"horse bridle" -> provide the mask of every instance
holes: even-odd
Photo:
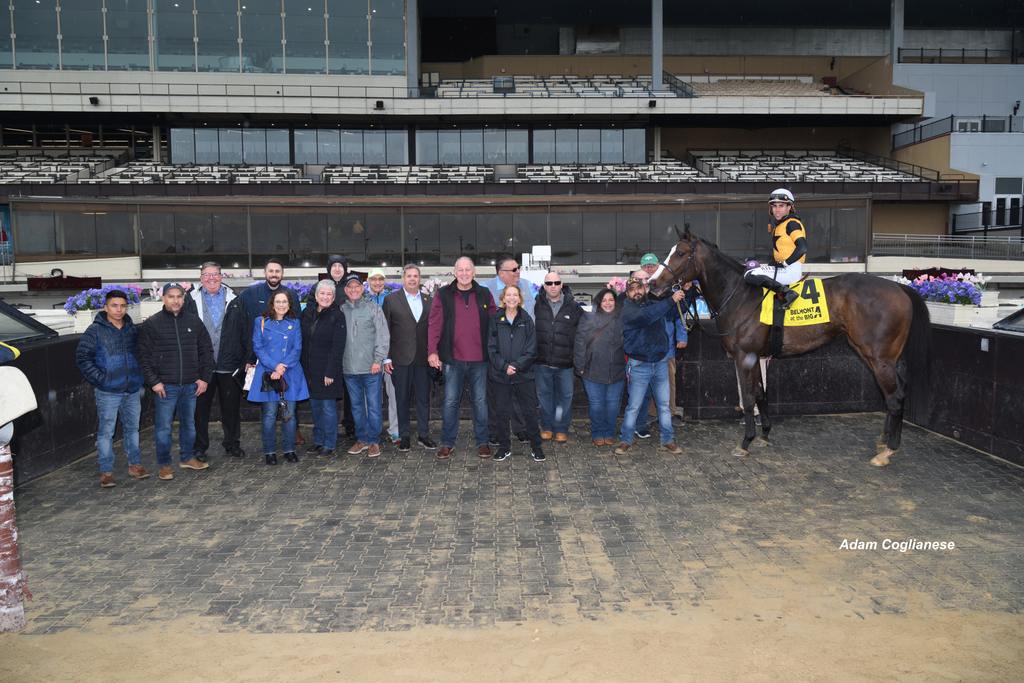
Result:
[[[698,293],[707,302],[710,313],[711,320],[715,321],[724,312],[743,283],[741,278],[732,288],[720,308],[713,307],[704,295],[699,282],[695,285]],[[694,251],[692,247],[682,262],[678,270],[671,267],[668,262],[668,258],[661,260],[660,265],[670,272],[673,278],[672,290],[677,292],[680,285],[680,274],[694,256]],[[702,332],[711,336],[722,337],[728,336],[732,332],[710,332],[704,328],[702,321],[697,310],[695,298],[686,310],[695,321]]]

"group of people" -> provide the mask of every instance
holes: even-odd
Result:
[[[540,288],[520,277],[520,265],[511,255],[498,258],[495,278],[481,285],[472,259],[463,256],[454,263],[454,280],[431,295],[421,290],[421,269],[413,263],[403,267],[401,289],[387,292],[383,270],[370,270],[365,284],[343,256],[330,256],[326,271],[302,308],[295,292],[282,284],[284,266],[277,258],[266,261],[263,280],[237,294],[224,284],[220,265],[210,261],[201,266],[201,286],[189,291],[174,282],[162,287],[162,309],[137,327],[127,314],[127,295],[112,290],[77,348],[76,361],[84,377],[94,386],[98,418],[97,443],[101,487],[115,486],[113,436],[120,419],[129,476],[140,480],[151,475],[141,464],[138,430],[144,386],[154,393],[155,448],[159,479],[172,479],[172,423],[178,416],[179,468],[202,471],[208,467],[209,421],[215,395],[219,400],[225,454],[243,458],[240,442],[241,395],[261,406],[262,450],[267,465],[296,461],[297,403],[308,399],[314,426],[306,454],[335,455],[338,443],[339,414],[345,437],[356,438],[347,453],[375,458],[382,453],[383,393],[389,408],[387,437],[401,453],[412,449],[411,414],[415,405],[418,445],[447,460],[455,452],[463,387],[468,384],[476,455],[501,461],[511,456],[511,435],[529,446],[532,460],[545,461],[544,444],[568,442],[575,374],[580,377],[588,399],[592,445],[615,446],[615,454],[628,454],[636,438],[647,438],[649,416],[658,418],[662,451],[680,453],[674,437],[676,352],[688,343],[682,316],[689,284],[661,300],[649,296],[647,280],[662,267],[656,255],[646,253],[621,294],[607,287],[594,295],[592,312],[584,312],[557,271],[547,272]],[[430,436],[430,393],[438,382],[443,385],[440,445]],[[628,392],[621,427],[616,427],[624,392]],[[802,231],[795,241],[803,248]]]

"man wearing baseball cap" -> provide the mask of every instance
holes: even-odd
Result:
[[[396,446],[400,443],[399,425],[397,407],[397,401],[395,389],[391,375],[386,373],[383,381],[388,407],[388,429],[389,437]],[[384,300],[390,292],[386,287],[386,277],[382,268],[370,268],[367,279],[368,291],[367,297],[383,309]]]

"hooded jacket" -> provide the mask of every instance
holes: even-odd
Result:
[[[382,363],[387,357],[390,341],[388,326],[380,307],[365,297],[353,302],[346,300],[341,307],[345,317],[346,339],[344,351],[343,372],[348,375],[369,374],[374,363]]]
[[[573,350],[578,324],[584,312],[574,299],[568,286],[563,286],[562,295],[563,300],[556,316],[545,292],[536,295],[534,310],[536,325],[537,347],[537,364],[560,368],[571,368],[573,364]]]
[[[129,316],[125,315],[121,329],[114,326],[108,319],[106,311],[100,311],[83,335],[76,349],[75,358],[76,364],[85,379],[98,390],[111,393],[134,393],[143,386],[143,375],[138,359],[138,329]]]
[[[321,280],[331,280],[335,285],[335,302],[339,309],[346,299],[343,289],[342,281],[349,272],[349,264],[348,260],[344,255],[333,254],[328,256],[326,268],[326,274],[318,278]],[[334,280],[331,275],[331,267],[336,263],[341,264],[345,271],[340,280]],[[315,287],[312,287],[307,298],[307,304],[315,305]]]
[[[622,329],[621,308],[607,314],[595,305],[595,310],[584,315],[578,326],[574,348],[574,367],[583,379],[602,384],[612,384],[625,379],[625,361]]]

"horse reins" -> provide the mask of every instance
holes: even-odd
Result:
[[[743,282],[742,277],[731,290],[720,308],[714,308],[704,295],[699,283],[695,285],[698,293],[707,302],[712,320],[716,320],[729,305]],[[705,328],[697,310],[696,300],[693,300],[686,310],[696,322],[700,331],[711,336],[721,337],[728,336],[732,332],[710,332]],[[660,264],[669,271],[674,279],[674,286],[679,284],[680,274],[694,254],[692,247],[678,269],[673,268],[667,263],[667,259],[663,259]],[[675,303],[681,320],[685,327],[686,323],[684,314],[678,302]]]

